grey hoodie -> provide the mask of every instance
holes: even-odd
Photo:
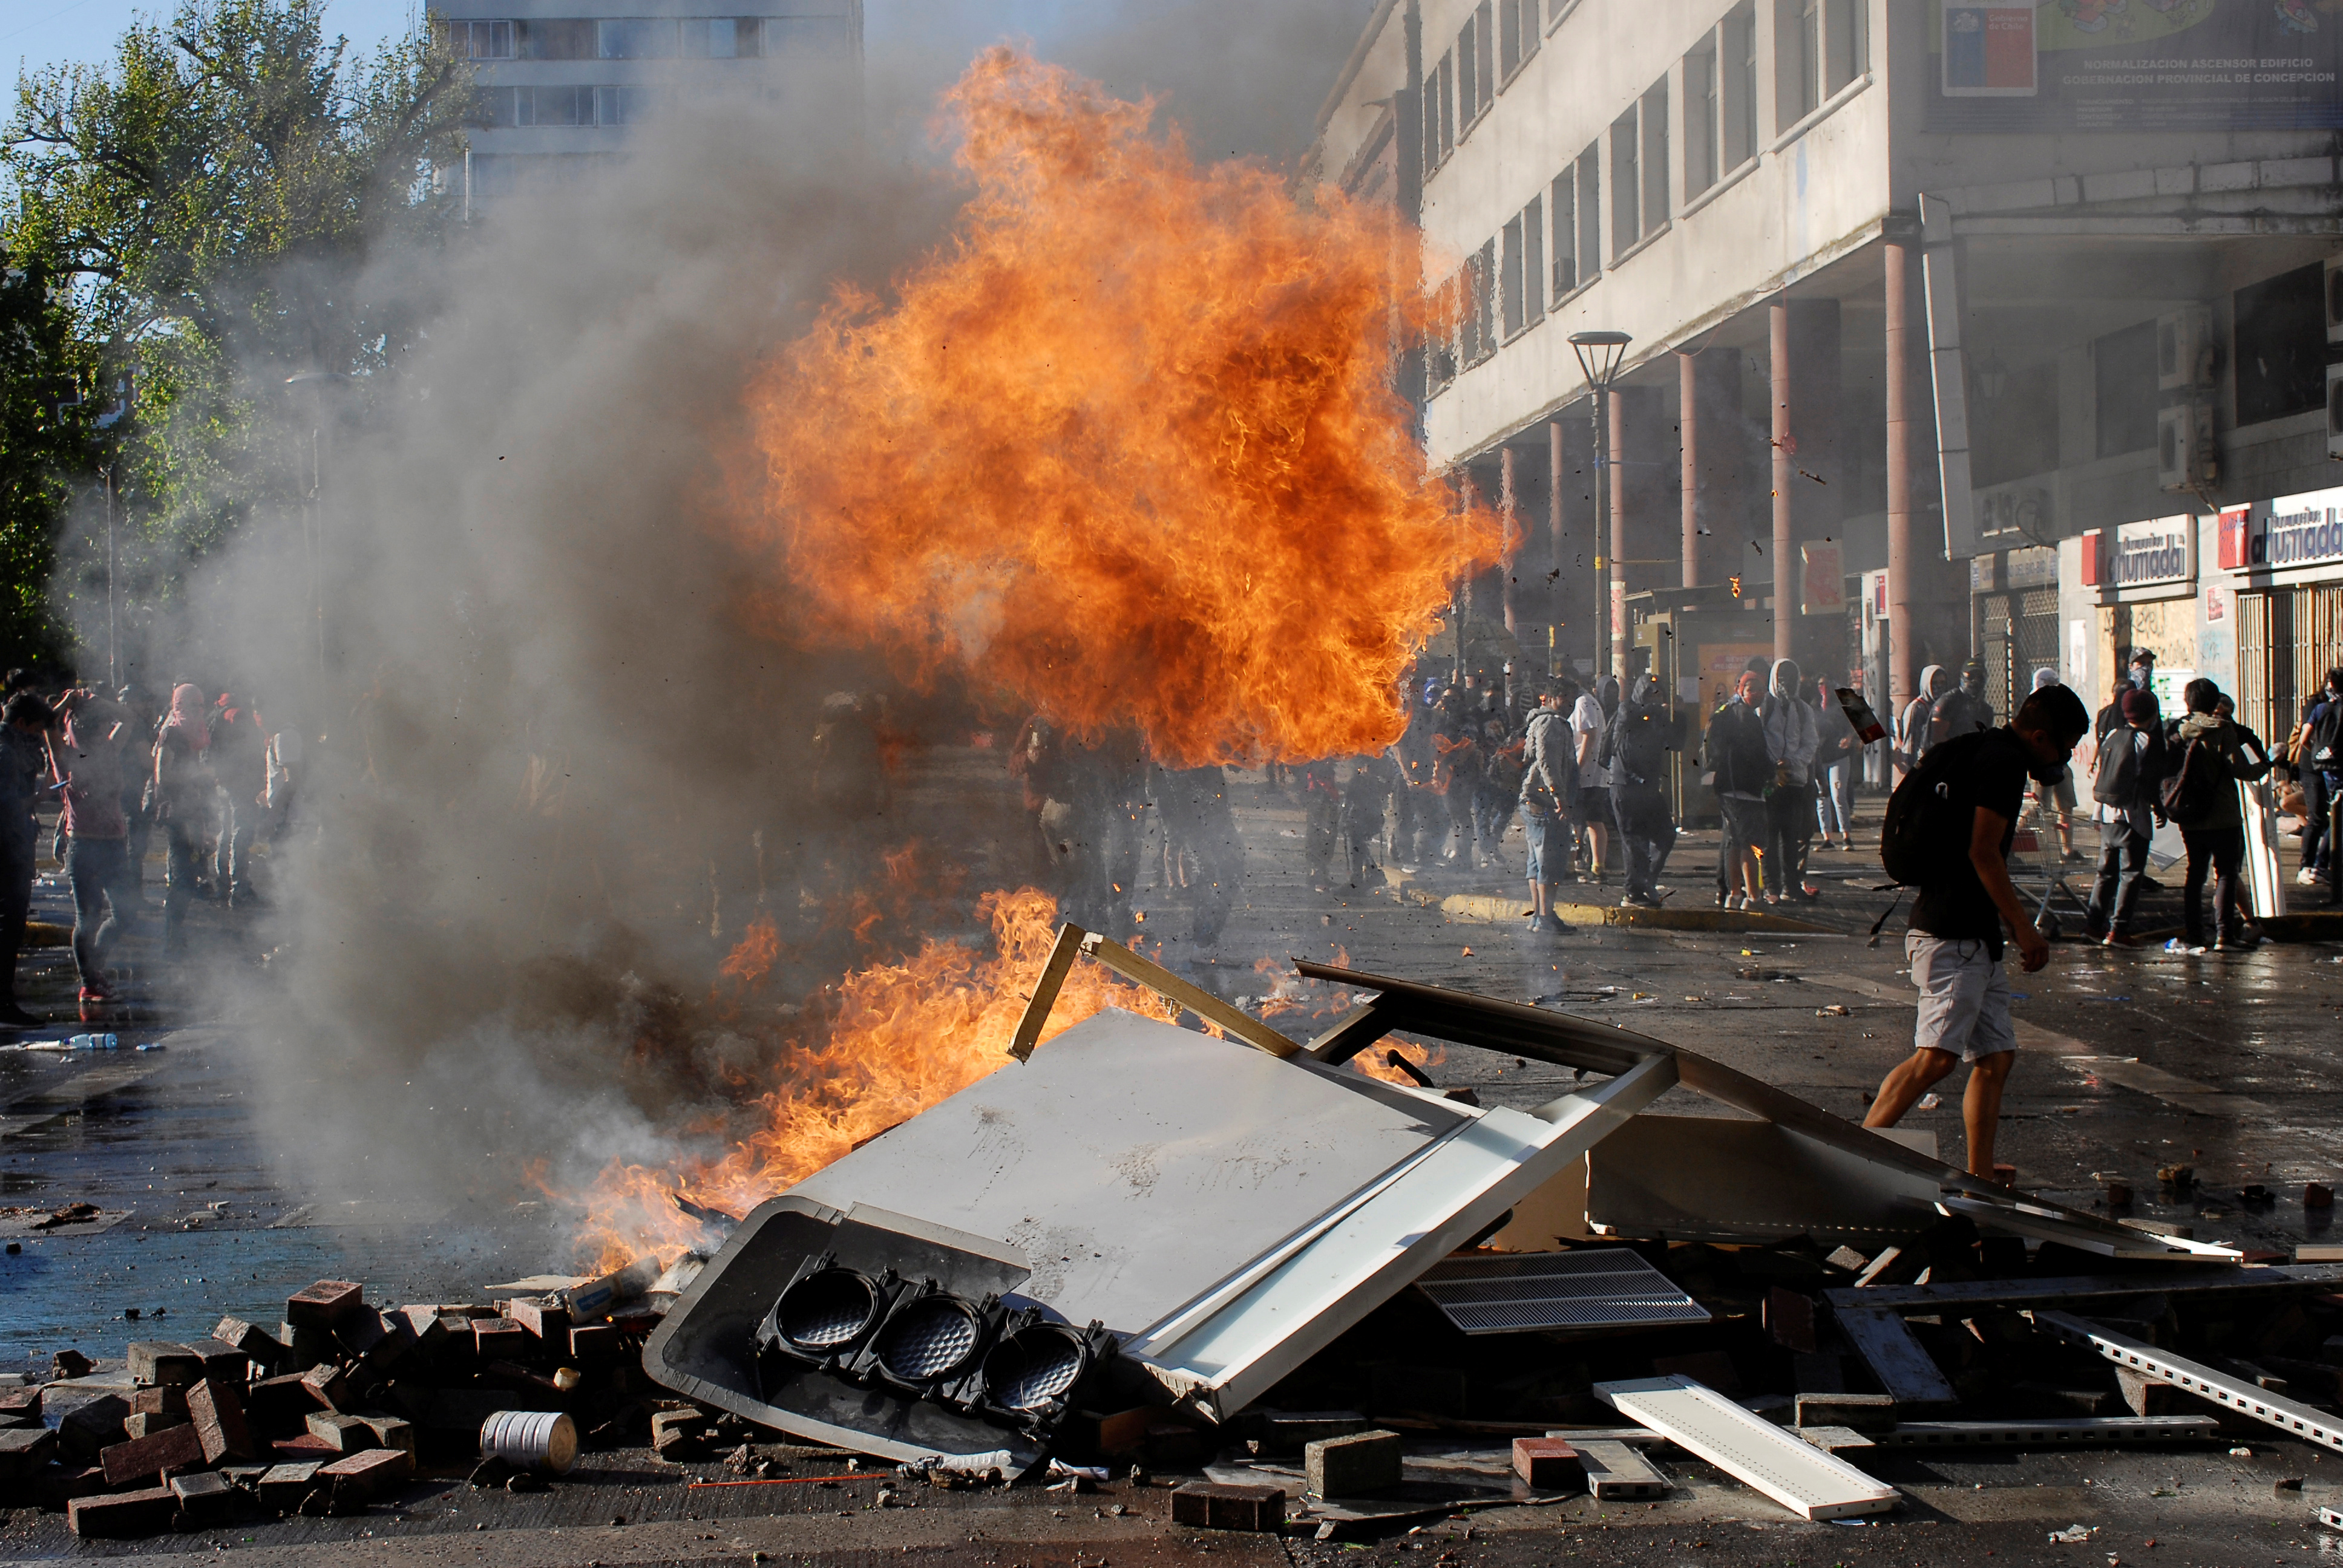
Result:
[[[1819,725],[1815,709],[1802,695],[1803,676],[1794,659],[1777,659],[1772,669],[1772,684],[1760,707],[1769,760],[1785,769],[1792,784],[1804,784],[1810,780],[1812,765],[1819,744]]]

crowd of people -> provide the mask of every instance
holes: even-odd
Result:
[[[1809,688],[1795,660],[1752,658],[1720,706],[1709,717],[1701,761],[1717,800],[1722,834],[1715,897],[1722,908],[1744,909],[1818,899],[1822,890],[1807,875],[1815,839],[1844,851],[1854,849],[1854,798],[1862,742],[1831,680],[1818,678]],[[1857,670],[1846,689],[1861,694],[1862,678]]]
[[[81,1020],[99,1022],[117,1001],[118,974],[108,962],[127,926],[151,905],[145,893],[145,865],[158,833],[165,848],[162,950],[167,958],[185,952],[189,910],[198,900],[248,906],[259,897],[253,874],[256,846],[283,837],[292,826],[302,750],[297,730],[266,721],[247,695],[179,682],[163,705],[135,685],[109,692],[76,683],[69,674],[45,683],[31,671],[11,671],[0,713],[0,1024],[30,1028],[41,1022],[15,999],[15,970],[36,878],[43,797],[56,801],[54,852],[74,899],[73,950]]]

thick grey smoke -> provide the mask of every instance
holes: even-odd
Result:
[[[304,785],[312,824],[274,849],[277,902],[256,984],[230,965],[210,977],[273,1066],[261,1077],[271,1143],[320,1196],[515,1191],[527,1166],[568,1190],[614,1158],[662,1166],[682,1147],[713,1148],[723,1110],[769,1075],[784,1030],[743,1026],[709,1000],[719,960],[758,913],[780,915],[785,939],[820,925],[804,909],[872,868],[846,861],[808,802],[805,748],[825,693],[872,680],[855,650],[803,651],[754,621],[749,590],[775,588],[765,565],[739,556],[727,511],[758,503],[747,404],[759,363],[799,333],[840,278],[875,287],[946,235],[959,191],[931,158],[908,159],[890,138],[966,60],[873,65],[867,140],[753,105],[710,106],[645,129],[626,161],[545,201],[490,206],[442,253],[382,256],[360,286],[396,296],[429,325],[407,363],[368,384],[282,394],[283,444],[322,477],[316,508],[256,518],[236,548],[193,571],[179,633],[140,673],[153,686],[186,676],[235,686],[313,739]],[[1172,92],[1180,111],[1250,137],[1248,150],[1291,157],[1349,45],[1357,0],[1249,15],[1212,0],[1193,7],[1121,6],[1114,30],[1065,55],[1077,65],[1151,62],[1118,86]],[[930,820],[892,835],[950,840],[955,824]],[[804,980],[843,950],[811,950]]]

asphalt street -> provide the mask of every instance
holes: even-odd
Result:
[[[1176,1561],[1463,1563],[2043,1562],[2287,1563],[2321,1553],[2310,1508],[2343,1503],[2323,1476],[2343,1459],[2268,1433],[2220,1449],[1997,1453],[1881,1462],[1908,1503],[1877,1525],[1808,1525],[1703,1464],[1670,1466],[1681,1487],[1665,1503],[1508,1509],[1348,1542],[1278,1541],[1190,1532],[1167,1523],[1163,1491],[1117,1483],[1104,1493],[910,1493],[911,1507],[880,1512],[864,1484],[690,1492],[687,1474],[636,1451],[589,1456],[588,1472],[537,1499],[472,1493],[457,1480],[430,1481],[363,1519],[293,1521],[120,1548],[75,1543],[59,1517],[20,1511],[0,1520],[0,1557],[239,1551],[246,1561],[577,1563],[726,1562],[1137,1564]],[[151,1022],[122,1030],[125,1050],[0,1053],[0,1369],[38,1373],[68,1344],[106,1362],[131,1338],[200,1336],[222,1312],[271,1322],[286,1292],[320,1276],[366,1281],[370,1300],[465,1300],[497,1282],[565,1266],[566,1219],[528,1199],[417,1211],[387,1195],[325,1201],[292,1188],[249,1117],[257,1060],[231,1017],[181,1017],[158,991]],[[1208,950],[1164,941],[1163,960],[1230,998],[1273,998],[1292,1032],[1347,1004],[1332,989],[1292,982],[1285,960],[1311,958],[1596,1017],[1705,1053],[1850,1119],[1910,1045],[1914,1007],[1895,931],[1873,947],[1864,933],[1888,899],[1860,856],[1818,855],[1825,897],[1795,914],[1823,930],[1723,930],[1574,924],[1561,937],[1531,934],[1507,905],[1520,894],[1518,837],[1503,870],[1432,872],[1315,892],[1302,859],[1301,807],[1247,775],[1233,785],[1248,874],[1229,928]],[[2303,1184],[2343,1175],[2334,1063],[2343,996],[2343,944],[2271,941],[2248,953],[2186,958],[2063,940],[2046,970],[2019,982],[2020,1061],[2010,1081],[2000,1151],[2024,1188],[2090,1208],[2114,1175],[2136,1194],[2127,1213],[2276,1255],[2328,1239],[2329,1211],[2304,1207]],[[1453,1046],[1424,1054],[1433,1081],[1523,1107],[1570,1088],[1568,1070]],[[1676,907],[1707,910],[1715,844],[1694,834],[1669,865]],[[62,1018],[70,962],[50,948],[27,954],[24,994]],[[1908,1120],[1960,1159],[1957,1092]],[[920,789],[964,793],[982,759],[939,759]],[[2189,1163],[2199,1185],[2187,1201],[2159,1199],[2157,1169]],[[78,1201],[100,1215],[66,1231],[35,1230],[43,1214]],[[1716,1108],[1678,1089],[1654,1108],[1696,1115]],[[63,890],[48,883],[35,918],[59,918]],[[1615,903],[1616,885],[1575,891],[1586,905]],[[2048,1532],[2080,1525],[2085,1544],[2050,1544]]]

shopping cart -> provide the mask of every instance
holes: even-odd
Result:
[[[2035,905],[2034,922],[2051,940],[2060,935],[2064,918],[2070,917],[2087,930],[2088,924],[2088,896],[2077,890],[2067,878],[2068,863],[2063,861],[2054,832],[2022,824],[2016,829],[2008,859],[2011,880],[2022,899]]]

